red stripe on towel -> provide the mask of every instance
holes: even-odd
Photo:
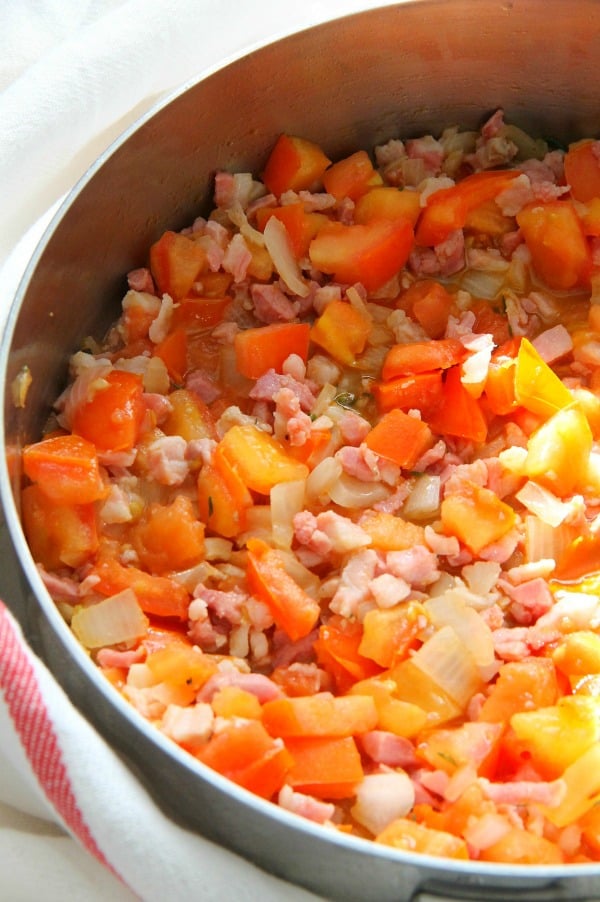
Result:
[[[34,668],[26,652],[16,626],[5,605],[0,601],[0,689],[3,694],[11,717],[28,759],[42,789],[68,828],[95,857],[114,874],[119,877],[96,844],[78,806],[62,756],[60,745],[42,695]]]

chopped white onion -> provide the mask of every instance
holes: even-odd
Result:
[[[311,472],[307,478],[305,487],[307,502],[322,498],[327,499],[331,488],[340,477],[343,471],[341,463],[333,457],[327,457],[318,464]]]
[[[82,645],[89,649],[94,649],[129,642],[144,636],[148,628],[148,621],[139,604],[133,590],[127,589],[118,594],[86,607],[81,606],[75,609],[71,622],[71,628]]]
[[[529,480],[516,494],[516,498],[533,514],[540,518],[544,523],[552,527],[557,527],[565,520],[571,509],[569,505],[559,499],[551,492],[536,482]]]
[[[238,201],[227,210],[227,215],[233,224],[237,226],[241,234],[252,243],[261,247],[265,245],[265,239],[263,234],[250,225],[245,212]]]
[[[284,224],[273,215],[266,223],[264,231],[264,241],[274,266],[281,278],[292,292],[301,297],[305,297],[309,294],[310,288],[302,278],[300,268],[293,254]]]
[[[356,802],[351,811],[355,820],[375,835],[379,834],[395,819],[406,816],[413,807],[415,800],[415,792],[413,783],[407,774],[402,771],[392,771],[384,773],[367,774],[356,789]]]
[[[410,519],[429,519],[436,516],[440,507],[441,481],[440,476],[425,474],[416,478],[414,486],[403,507],[403,515]]]
[[[443,595],[432,598],[425,602],[424,606],[432,622],[439,627],[450,626],[467,647],[477,666],[481,668],[488,668],[494,661],[494,648],[492,632],[481,616],[460,597],[460,589],[456,588]]]
[[[329,490],[329,496],[334,503],[344,508],[363,509],[372,506],[388,497],[390,493],[390,489],[380,482],[364,482],[343,472],[338,479],[332,484]]]
[[[270,499],[273,540],[276,546],[283,548],[290,548],[294,536],[293,517],[304,508],[305,488],[306,480],[296,480],[275,485],[270,492]]]
[[[443,626],[426,641],[411,659],[412,663],[429,676],[454,701],[463,709],[481,685],[481,676],[471,652],[452,627]]]
[[[563,523],[556,528],[545,523],[537,516],[531,515],[525,517],[525,549],[527,562],[533,562],[543,560],[551,560],[558,561],[567,547],[578,535],[578,528]]]

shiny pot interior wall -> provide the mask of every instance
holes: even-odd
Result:
[[[118,141],[75,189],[44,238],[15,301],[3,347],[0,371],[4,389],[4,436],[8,463],[0,474],[3,509],[23,578],[23,600],[13,602],[30,636],[71,697],[158,794],[161,803],[181,821],[244,854],[269,869],[331,898],[394,900],[412,899],[421,888],[459,897],[592,898],[600,870],[595,867],[516,869],[418,858],[315,829],[223,782],[157,735],[105,683],[63,625],[36,572],[23,539],[11,486],[18,486],[18,450],[24,442],[38,438],[50,406],[64,385],[68,357],[88,334],[102,337],[126,288],[126,271],[146,263],[148,247],[166,228],[179,229],[207,210],[216,169],[261,171],[273,141],[284,130],[319,142],[333,160],[359,147],[369,148],[389,138],[440,132],[447,124],[476,128],[495,108],[504,107],[507,119],[536,135],[563,141],[600,133],[600,108],[596,61],[600,58],[600,3],[594,0],[410,0],[405,3],[361,13],[296,34],[238,60],[187,87]],[[33,377],[24,406],[14,405],[14,381],[25,365]]]

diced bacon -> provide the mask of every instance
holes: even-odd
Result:
[[[297,307],[279,287],[275,284],[266,284],[256,283],[251,286],[251,295],[254,306],[254,313],[259,321],[269,324],[283,322],[290,322],[297,317]]]
[[[136,649],[123,651],[108,647],[100,649],[97,654],[96,660],[100,667],[105,668],[123,668],[128,669],[132,664],[142,662],[146,656],[146,650],[141,646]]]
[[[498,109],[491,115],[481,128],[481,135],[486,141],[496,136],[502,132],[505,126],[504,119],[504,112],[502,109]]]
[[[248,267],[252,261],[252,255],[246,244],[244,238],[240,233],[236,233],[230,241],[222,261],[222,268],[233,276],[234,281],[236,284],[244,281],[247,275]]]
[[[460,550],[460,544],[456,536],[447,536],[437,532],[429,525],[426,525],[424,538],[427,546],[434,554],[444,556],[454,556],[459,554]]]
[[[215,383],[214,379],[203,370],[199,369],[195,369],[186,374],[185,385],[186,389],[193,392],[199,396],[206,404],[210,404],[222,395],[221,388]]]
[[[214,696],[220,689],[233,686],[255,695],[259,700],[261,704],[274,699],[282,697],[283,693],[280,687],[266,675],[258,673],[244,673],[233,669],[217,673],[210,677],[198,693],[197,700],[203,702],[210,702]]]
[[[147,408],[153,412],[156,418],[156,424],[159,425],[166,420],[173,409],[172,403],[167,396],[154,392],[145,392],[143,395],[143,400]]]
[[[324,802],[313,797],[294,790],[289,785],[284,785],[280,791],[277,799],[279,806],[291,812],[314,822],[321,824],[325,824],[331,821],[335,813],[335,804],[328,802]]]
[[[235,322],[229,321],[225,321],[216,326],[212,334],[213,338],[223,344],[228,345],[233,343],[235,336],[240,330],[238,324]]]
[[[501,191],[496,198],[496,202],[503,215],[508,217],[515,216],[523,207],[535,199],[530,177],[524,172],[511,180],[510,184]]]
[[[332,551],[344,554],[364,547],[370,544],[370,537],[363,529],[348,518],[331,511],[324,511],[315,516],[308,511],[302,511],[294,516],[293,523],[297,541],[324,556]]]
[[[431,770],[422,769],[413,775],[413,780],[417,780],[426,790],[438,796],[443,797],[447,787],[450,778],[446,772],[439,769]]]
[[[402,508],[411,491],[411,484],[409,480],[405,478],[388,497],[376,502],[373,506],[373,510],[390,513],[396,513]]]
[[[287,375],[299,382],[303,383],[306,379],[306,364],[300,355],[293,353],[288,356],[284,361],[282,367],[282,371],[283,375]]]
[[[290,667],[295,664],[308,664],[314,657],[313,645],[318,636],[318,630],[314,629],[307,636],[294,642],[290,641],[286,633],[282,630],[275,630],[273,637],[273,652],[272,663],[273,667]]]
[[[499,587],[510,597],[511,601],[509,608],[511,614],[517,623],[528,626],[535,622],[552,608],[554,601],[552,594],[545,579],[538,577],[515,585],[505,580],[499,581]]]
[[[551,364],[569,354],[573,349],[573,342],[570,334],[561,323],[541,333],[532,340],[532,343],[542,358],[546,363]]]
[[[400,551],[389,551],[385,556],[385,570],[405,580],[413,586],[423,586],[430,585],[436,581],[440,575],[437,556],[423,545],[415,545],[411,548]]]
[[[313,425],[311,418],[300,409],[300,402],[296,394],[289,388],[282,388],[274,395],[275,409],[273,419],[275,436],[280,439],[286,438],[292,446],[299,447],[303,446],[311,436]]]
[[[99,515],[102,522],[108,524],[127,523],[133,519],[130,495],[117,483],[111,484],[108,496],[104,500],[99,511]]]
[[[126,451],[99,451],[98,456],[98,460],[101,465],[110,470],[113,474],[117,471],[127,469],[133,465],[137,456],[137,449],[134,448]]]
[[[246,214],[249,220],[256,214],[257,210],[264,208],[271,208],[277,205],[277,197],[273,194],[269,193],[257,198],[249,203],[246,209]]]
[[[415,748],[412,742],[406,738],[385,730],[373,730],[361,735],[360,743],[363,750],[374,762],[391,767],[400,767],[406,770],[417,767],[419,763],[415,753]]]
[[[156,295],[156,290],[150,270],[145,267],[131,270],[127,275],[127,280],[129,288],[134,291]]]
[[[487,561],[491,561],[502,564],[509,560],[515,551],[520,541],[520,534],[517,528],[511,530],[496,542],[489,544],[479,551],[478,557],[482,560]]]
[[[311,383],[298,381],[289,375],[276,373],[274,369],[270,369],[258,379],[249,393],[249,397],[254,400],[274,401],[275,395],[283,388],[289,388],[297,397],[303,410],[310,411],[314,405],[316,399],[312,389]]]
[[[211,706],[205,703],[199,703],[186,707],[173,704],[168,705],[164,713],[160,727],[161,731],[167,736],[179,744],[193,751],[199,748],[210,738],[214,723],[214,716]]]
[[[567,794],[567,785],[561,777],[551,782],[543,781],[520,781],[501,783],[494,783],[481,776],[478,781],[485,796],[499,805],[515,805],[537,803],[552,808],[561,804]]]
[[[37,564],[37,569],[48,591],[55,600],[61,599],[66,600],[77,600],[80,596],[80,585],[69,577],[62,577],[47,571],[41,564]]]
[[[411,587],[403,578],[387,573],[383,573],[373,578],[370,585],[370,589],[377,606],[382,609],[394,607],[409,596],[411,592]]]
[[[517,627],[492,629],[492,636],[496,655],[504,661],[519,661],[538,651],[560,634],[555,631],[541,630],[539,622],[535,627]]]
[[[55,404],[55,410],[59,411],[59,423],[68,429],[77,408],[92,399],[96,391],[106,386],[105,378],[113,368],[112,364],[106,358],[98,359],[89,354],[76,355],[77,359],[71,361],[71,366],[76,367],[75,372],[76,377],[69,387],[63,392]]]
[[[507,817],[494,811],[490,812],[486,812],[480,816],[470,817],[463,834],[470,847],[478,851],[484,850],[492,846],[497,842],[512,829],[512,825]]]
[[[205,438],[191,440],[187,445],[186,452],[186,459],[189,461],[200,461],[203,463],[211,463],[213,458],[214,450],[216,448],[217,442],[213,439]]]
[[[186,458],[187,442],[179,435],[162,436],[151,443],[146,451],[146,458],[149,478],[153,479],[157,482],[164,485],[182,485],[189,472],[189,464]]]
[[[399,139],[392,139],[382,145],[377,145],[374,150],[376,161],[378,166],[383,167],[387,166],[400,160],[406,156],[405,144]]]
[[[405,147],[407,156],[412,159],[422,159],[425,164],[426,170],[430,174],[436,175],[440,172],[444,156],[444,149],[440,142],[430,135],[427,135],[420,138],[414,139],[410,139],[406,142]]]
[[[508,470],[496,456],[483,459],[487,470],[487,479],[485,485],[501,499],[516,492],[521,486],[523,481],[521,477],[516,475]]]
[[[247,598],[246,593],[238,590],[225,591],[207,588],[202,585],[198,585],[193,593],[194,599],[200,599],[206,604],[208,611],[220,620],[225,621],[230,624],[239,624],[242,618],[242,608]]]
[[[359,606],[370,598],[370,584],[375,575],[379,562],[376,552],[370,548],[358,552],[351,557],[342,570],[340,583],[330,603],[330,608],[334,613],[338,613],[345,617],[351,617],[356,616]]]
[[[464,235],[462,229],[457,229],[450,233],[447,239],[432,248],[417,247],[412,250],[409,257],[408,264],[413,273],[418,276],[449,276],[461,270],[465,264]]]
[[[568,631],[588,629],[597,630],[600,626],[600,600],[597,595],[572,592],[557,592],[555,596],[556,600],[552,608],[538,620],[537,626],[541,629]]]
[[[441,473],[441,478],[445,495],[460,494],[463,490],[465,483],[473,483],[482,487],[486,485],[488,478],[488,470],[484,459],[478,459],[473,462],[466,464],[449,464],[447,468]]]
[[[224,171],[220,171],[215,174],[214,191],[214,201],[217,207],[228,209],[233,204],[235,197],[235,184],[233,174]]]
[[[123,688],[123,694],[127,699],[143,717],[151,721],[157,720],[163,716],[168,704],[161,696],[160,687],[147,687],[139,688],[135,686],[126,684]]]
[[[297,195],[304,205],[305,212],[319,212],[333,208],[336,204],[336,200],[334,196],[326,192],[312,192],[305,190],[300,190]]]
[[[440,438],[433,447],[429,449],[418,459],[413,468],[415,472],[424,472],[429,468],[434,466],[444,459],[447,450],[445,442]]]
[[[494,603],[479,611],[480,616],[493,632],[498,631],[504,626],[505,619],[503,610],[498,604]],[[502,636],[498,637],[498,641],[502,642]]]
[[[344,471],[349,475],[364,482],[378,482],[380,478],[379,461],[380,457],[363,443],[359,447],[355,447],[347,445],[339,449],[335,454],[335,459],[340,462]]]
[[[343,441],[348,445],[358,446],[362,443],[371,429],[371,424],[364,418],[353,411],[347,411],[343,415],[338,424]]]

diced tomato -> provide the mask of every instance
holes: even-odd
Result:
[[[250,424],[233,425],[225,434],[218,445],[218,452],[236,471],[245,485],[251,490],[263,495],[268,495],[272,488],[279,483],[288,482],[305,478],[308,474],[307,466],[289,455],[283,445],[274,437]]]
[[[268,732],[273,736],[290,737],[341,737],[364,733],[374,728],[377,722],[377,711],[373,700],[370,696],[358,695],[334,696],[326,691],[312,696],[292,698],[282,698],[266,702],[263,706],[263,722]]]
[[[277,207],[267,207],[259,208],[256,213],[257,226],[262,231],[270,218],[274,216],[284,224],[296,259],[300,259],[306,255],[311,241],[323,225],[330,221],[326,215],[318,213],[309,213],[305,211],[303,203],[299,202]]]
[[[196,393],[186,389],[177,389],[167,395],[172,409],[166,419],[161,424],[162,431],[168,435],[180,435],[187,441],[204,438],[217,439],[215,422],[207,405]]]
[[[382,369],[382,379],[387,380],[402,376],[449,368],[461,362],[466,357],[466,352],[461,342],[456,339],[448,338],[429,342],[425,341],[397,344],[393,345],[387,353]]]
[[[442,370],[418,373],[372,384],[371,390],[376,400],[379,411],[383,413],[396,408],[406,411],[417,408],[425,419],[432,415],[442,401],[444,394]]]
[[[554,664],[550,659],[540,657],[508,662],[501,666],[498,676],[480,710],[479,719],[488,722],[509,722],[513,714],[519,711],[553,705],[558,697],[558,686]]]
[[[369,155],[363,150],[359,150],[347,157],[331,165],[323,175],[323,182],[325,190],[339,200],[347,197],[356,200],[373,186],[382,184],[381,176],[374,169]]]
[[[378,673],[380,669],[367,657],[360,653],[359,649],[363,636],[363,631],[361,625],[334,615],[327,623],[319,628],[319,635],[313,644],[317,660],[321,667],[332,675],[338,691],[342,693],[347,691],[356,680],[362,680]]]
[[[271,548],[260,539],[250,539],[247,544],[248,550],[248,562],[247,579],[251,592],[267,605],[277,625],[294,641],[308,635],[317,622],[320,614],[320,607],[317,601],[307,594],[295,580],[287,573],[280,552]]]
[[[159,617],[174,617],[186,621],[190,599],[188,592],[183,586],[168,577],[151,575],[135,567],[123,565],[114,558],[102,554],[93,567],[90,575],[98,578],[93,587],[95,591],[106,596],[112,596],[128,588],[132,589],[142,610],[147,614]]]
[[[467,860],[469,856],[467,845],[463,839],[447,832],[429,828],[407,818],[400,818],[391,822],[376,838],[376,842],[409,852],[418,852],[436,857]]]
[[[365,442],[368,448],[383,457],[392,461],[404,469],[412,469],[419,459],[433,443],[433,438],[430,428],[425,422],[398,409],[392,409],[384,415],[366,437]]]
[[[481,851],[480,856],[481,860],[491,862],[499,862],[522,865],[527,864],[563,864],[564,856],[557,844],[544,837],[522,829],[512,828],[494,843]]]
[[[371,321],[358,309],[346,301],[333,300],[325,308],[323,312],[314,323],[310,333],[311,340],[327,351],[334,359],[351,366],[356,362],[356,358],[364,349],[372,327]]]
[[[146,409],[143,399],[143,384],[140,376],[131,372],[120,370],[113,370],[102,380],[102,384],[96,388],[91,398],[78,406],[73,414],[71,426],[74,433],[86,439],[103,451],[124,451],[132,449],[137,440]]]
[[[292,765],[292,756],[282,744],[271,738],[258,720],[231,720],[224,729],[213,734],[210,740],[197,754],[199,760],[239,785],[266,799],[270,799],[281,788]]]
[[[293,761],[285,781],[297,791],[323,799],[342,799],[352,797],[355,793],[357,784],[361,782],[364,776],[360,753],[352,736],[337,738],[321,737],[299,738],[287,738],[285,744],[292,757]]]
[[[568,406],[572,405],[574,398],[570,391],[563,383],[560,378],[544,360],[531,342],[526,338],[522,338],[519,344],[516,364],[514,388],[516,402],[528,410],[545,418]]]
[[[231,298],[226,296],[207,297],[189,297],[182,299],[173,311],[172,322],[172,330],[184,329],[190,331],[209,329],[219,324],[223,319],[225,311],[231,303]]]
[[[236,333],[234,341],[237,369],[244,376],[250,379],[257,379],[271,368],[280,373],[286,359],[292,354],[297,354],[306,363],[310,338],[310,326],[306,323],[280,323],[242,330]]]
[[[150,250],[150,266],[151,272],[160,294],[168,293],[175,302],[189,295],[194,283],[207,266],[206,254],[201,244],[182,234],[171,231],[166,231],[157,242],[153,244]]]
[[[92,560],[98,548],[98,537],[95,504],[63,504],[52,499],[36,484],[24,488],[21,497],[23,524],[33,559],[49,571],[60,569],[65,566],[77,568]]]
[[[429,424],[434,433],[441,435],[451,435],[481,444],[486,440],[488,426],[480,403],[467,391],[461,380],[460,367],[455,366],[448,369],[444,383],[442,402],[429,417]]]
[[[401,190],[394,187],[375,186],[370,188],[357,199],[354,210],[354,223],[365,224],[380,219],[392,219],[405,218],[415,225],[421,210],[420,203],[420,195],[418,191],[410,189]]]
[[[385,511],[368,510],[360,519],[359,523],[361,527],[370,537],[372,546],[381,551],[405,550],[419,544],[424,544],[424,531],[423,527],[399,516]]]
[[[478,554],[484,547],[500,539],[513,528],[516,518],[513,508],[498,498],[496,494],[490,490],[465,480],[462,486],[460,494],[447,494],[442,502],[441,509],[441,521],[446,533],[457,536],[474,554]]]
[[[155,346],[154,351],[154,356],[158,357],[162,360],[166,367],[170,378],[175,384],[182,384],[188,368],[188,342],[186,329],[179,327],[170,332],[164,339]]]
[[[392,278],[406,263],[414,241],[413,228],[409,219],[394,220],[382,219],[365,224],[345,225],[337,221],[324,225],[310,244],[309,255],[313,266],[325,273],[332,274],[336,281],[349,284],[362,283],[368,291],[376,291]]]
[[[298,191],[310,188],[321,180],[324,173],[331,162],[320,147],[315,143],[303,138],[282,134],[274,145],[266,164],[263,175],[263,181],[269,192],[278,196],[288,190]]]
[[[461,180],[453,187],[442,189],[430,195],[417,224],[415,238],[417,245],[434,246],[444,241],[452,231],[463,228],[469,214],[483,203],[496,197],[518,174],[516,170],[480,171]]]
[[[565,179],[571,190],[572,196],[578,201],[586,203],[596,198],[600,198],[600,159],[597,142],[590,139],[585,139],[569,146],[564,158]]]
[[[533,267],[538,275],[550,288],[564,290],[588,285],[592,263],[590,250],[579,218],[572,201],[556,200],[545,204],[533,203],[523,208],[517,215],[517,221],[531,255]]]
[[[198,476],[197,487],[200,516],[211,532],[231,539],[246,528],[246,513],[253,503],[252,496],[237,471],[222,453],[215,453],[213,461],[203,465]]]
[[[571,581],[576,580],[586,575],[600,571],[600,536],[596,533],[588,535],[580,535],[567,547],[559,559],[554,574],[555,578],[559,580]]]
[[[150,505],[130,530],[130,538],[143,568],[152,573],[161,575],[189,568],[200,562],[204,554],[204,524],[199,521],[194,514],[190,498],[179,494],[170,505],[155,503]]]
[[[77,435],[57,435],[27,446],[23,449],[23,469],[26,476],[38,485],[39,489],[49,498],[58,503],[68,505],[92,503],[106,496],[107,489],[101,477],[96,448],[91,442]]]
[[[410,302],[412,314],[417,321],[432,339],[439,339],[445,334],[449,316],[454,306],[454,298],[446,288],[438,282],[431,280],[423,280],[415,283],[403,294],[400,305],[405,309],[405,304]]]
[[[410,649],[414,647],[418,636],[422,628],[424,613],[422,606],[416,602],[406,602],[389,609],[373,609],[366,613],[363,625],[363,634],[359,647],[360,653],[383,667],[389,668],[407,656]]]

